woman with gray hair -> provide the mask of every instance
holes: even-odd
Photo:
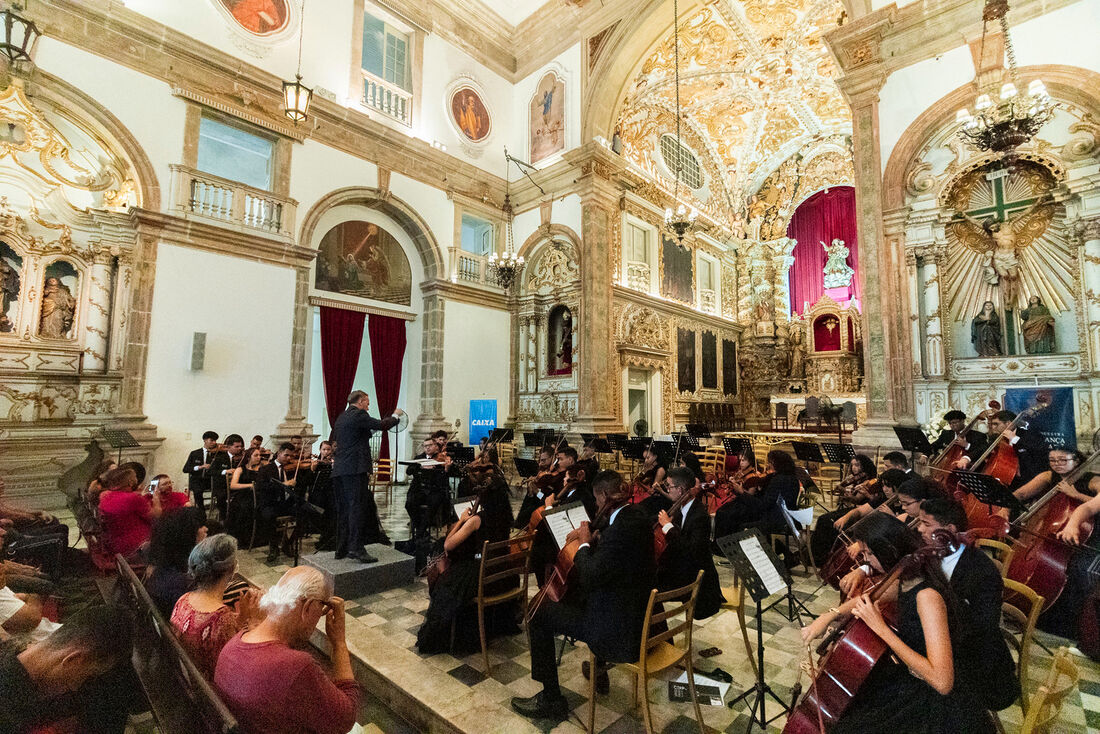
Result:
[[[182,596],[176,604],[171,616],[171,622],[182,644],[196,665],[208,679],[212,681],[218,656],[227,641],[261,616],[258,609],[258,592],[254,590],[247,592],[238,600],[235,611],[225,604],[224,595],[237,569],[237,541],[227,534],[217,534],[204,539],[193,548],[188,559],[188,570],[195,583],[195,589]]]

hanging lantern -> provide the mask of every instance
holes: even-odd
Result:
[[[293,82],[284,81],[282,84],[284,100],[284,114],[296,124],[305,121],[308,117],[313,91],[300,82],[302,78],[299,73]]]
[[[41,33],[34,22],[20,15],[18,11],[23,10],[19,4],[13,4],[8,9],[0,11],[0,21],[3,25],[4,33],[3,39],[0,43],[0,51],[10,62],[27,61],[32,61],[31,56],[34,45]]]

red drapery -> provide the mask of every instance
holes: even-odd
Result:
[[[815,193],[798,206],[788,226],[787,236],[798,240],[793,252],[794,262],[790,269],[790,300],[792,312],[803,313],[804,304],[814,305],[824,293],[823,274],[826,257],[822,242],[829,244],[834,239],[841,239],[850,250],[847,264],[855,270],[851,286],[853,298],[859,300],[860,294],[855,200],[854,188],[842,186]]]
[[[405,320],[397,318],[370,314],[367,326],[370,340],[372,363],[378,402],[379,416],[384,417],[393,413],[398,403],[404,354],[406,347],[406,337]],[[389,458],[389,448],[388,433],[383,433],[378,458]]]
[[[321,356],[326,408],[331,426],[347,406],[347,397],[351,391],[358,365],[364,330],[365,313],[332,307],[320,306],[320,317]]]

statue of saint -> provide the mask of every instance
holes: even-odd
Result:
[[[1004,354],[1002,343],[1002,327],[1000,317],[997,313],[992,301],[986,301],[983,305],[981,312],[972,319],[971,330],[971,340],[979,356],[1000,356]]]
[[[800,328],[792,328],[790,332],[790,337],[789,354],[790,362],[789,377],[796,379],[801,379],[805,377],[805,351],[803,330]]]
[[[68,287],[55,277],[49,277],[45,280],[41,312],[39,335],[48,338],[66,338],[73,324],[76,305],[76,301]]]
[[[961,216],[988,235],[990,247],[985,253],[983,259],[983,281],[989,285],[1002,288],[1006,308],[1013,308],[1019,291],[1020,276],[1017,248],[1019,234],[1028,221],[1032,213],[1047,200],[1047,195],[1040,197],[1026,210],[1014,218],[1001,222],[995,220],[980,222],[962,211]]]
[[[1039,296],[1034,295],[1029,298],[1027,307],[1020,312],[1022,323],[1022,333],[1026,352],[1030,354],[1049,354],[1055,352],[1055,320]]]
[[[827,261],[824,268],[824,285],[825,289],[846,287],[850,286],[854,270],[846,264],[850,249],[845,246],[844,240],[833,239],[831,245],[820,242],[825,250],[827,257]]]

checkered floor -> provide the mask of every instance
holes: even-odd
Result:
[[[412,692],[424,705],[461,713],[463,706],[485,715],[467,720],[489,722],[466,730],[514,732],[524,731],[577,732],[587,712],[587,682],[581,674],[580,662],[589,658],[587,648],[566,646],[561,663],[561,683],[573,710],[574,718],[556,726],[549,722],[529,722],[511,713],[507,703],[512,696],[531,696],[541,688],[530,679],[529,655],[523,634],[490,641],[491,676],[485,676],[481,653],[461,657],[417,654],[415,646],[416,634],[428,605],[426,583],[420,579],[404,587],[349,601],[349,640],[360,634],[360,655],[371,666],[395,666],[394,680],[407,673],[417,682],[418,692]],[[735,614],[724,612],[696,624],[694,650],[718,647],[722,654],[706,659],[695,658],[696,670],[709,671],[720,668],[734,678],[726,700],[731,700],[753,683],[753,676]],[[797,680],[805,687],[809,681],[799,668],[806,655],[798,634],[799,622],[789,622],[779,607],[764,614],[765,678],[780,698],[787,701]],[[1056,730],[1060,733],[1100,731],[1100,666],[1084,657],[1076,657],[1081,669],[1080,695],[1071,696]],[[611,670],[611,695],[597,699],[596,729],[605,733],[641,731],[641,711],[632,707],[630,674]],[[656,730],[666,732],[696,731],[691,705],[669,703],[666,680],[650,681],[649,697]],[[717,731],[744,732],[749,722],[749,703],[743,701],[733,706],[703,706],[703,717],[708,728]],[[837,591],[819,587],[819,582],[799,568],[795,572],[795,594],[817,615],[837,603]],[[384,526],[393,540],[408,538],[403,489],[396,488],[391,501],[379,503]],[[258,583],[270,584],[286,570],[286,565],[266,565],[262,550],[242,554],[241,571]],[[1034,691],[1049,669],[1050,654],[1037,645],[1033,648],[1029,691]],[[1018,731],[1022,716],[1018,705],[999,714],[1007,732]],[[1051,651],[1069,643],[1065,640],[1037,632],[1037,639]],[[729,567],[719,566],[723,586],[733,582]],[[468,694],[464,701],[455,702],[455,681]],[[381,727],[385,731],[410,731],[391,721]],[[752,644],[756,642],[755,619],[747,619]],[[768,728],[779,732],[783,723],[782,717]],[[769,716],[779,711],[776,704],[769,700]]]

